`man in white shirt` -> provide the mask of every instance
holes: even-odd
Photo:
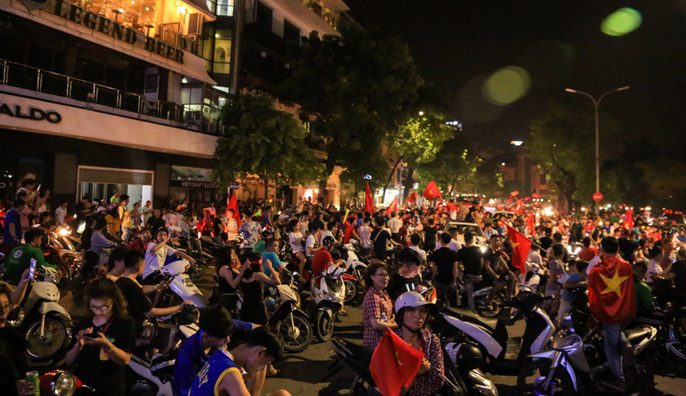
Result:
[[[316,252],[322,248],[319,242],[322,231],[322,225],[320,221],[316,221],[312,223],[312,232],[308,236],[306,240],[305,246],[306,250],[306,258],[310,261]]]
[[[388,226],[390,229],[392,237],[396,242],[400,242],[400,229],[403,225],[403,221],[398,217],[398,213],[394,211],[391,215],[391,219],[388,222]]]
[[[410,235],[410,245],[409,249],[416,251],[422,259],[422,263],[425,264],[427,263],[427,258],[426,253],[423,249],[419,248],[419,244],[421,243],[421,237],[419,234],[415,233]]]
[[[370,226],[370,220],[368,217],[363,220],[363,224],[358,228],[357,233],[361,240],[362,249],[362,253],[363,257],[367,257],[371,252],[372,247],[371,234],[373,230]]]
[[[456,252],[458,252],[461,248],[462,247],[460,243],[459,243],[457,239],[458,237],[458,230],[455,228],[450,228],[449,233],[451,236],[451,240],[448,246],[448,248]]]
[[[185,259],[194,264],[195,260],[191,257],[181,251],[177,251],[169,246],[168,247],[169,237],[167,229],[160,228],[157,233],[156,237],[157,243],[149,242],[145,256],[145,265],[142,276],[144,284],[158,284],[162,279],[160,271],[166,263],[169,256],[175,256]]]
[[[55,209],[55,218],[57,221],[59,225],[64,225],[67,214],[68,201],[66,200],[62,200],[60,206]]]

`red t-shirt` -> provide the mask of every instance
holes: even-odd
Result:
[[[578,254],[579,259],[586,261],[590,261],[591,260],[596,256],[597,252],[598,249],[594,247],[583,247]]]
[[[329,251],[324,249],[320,249],[320,250],[316,252],[312,260],[313,277],[316,278],[320,276],[328,267],[330,262],[333,262],[333,259]]]
[[[128,249],[131,250],[136,250],[140,251],[145,254],[147,248],[148,242],[144,244],[140,238],[137,238],[128,245]]]

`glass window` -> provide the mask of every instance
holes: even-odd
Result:
[[[231,47],[232,43],[231,36],[231,30],[227,29],[217,29],[215,36],[215,44],[213,60],[213,72],[220,74],[230,74],[231,54]]]
[[[234,0],[218,0],[217,3],[217,8],[216,15],[221,16],[233,16],[234,4]]]
[[[260,30],[266,32],[272,32],[272,9],[268,7],[260,2],[258,2],[257,9],[257,14],[256,23]]]
[[[298,28],[287,20],[284,20],[284,34],[283,36],[285,41],[290,42],[299,43],[300,39],[300,29]]]

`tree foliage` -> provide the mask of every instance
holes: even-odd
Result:
[[[316,159],[311,151],[307,149],[304,141],[306,134],[305,130],[291,114],[275,109],[273,98],[263,95],[243,95],[232,99],[221,109],[221,120],[228,129],[228,135],[219,138],[215,154],[217,165],[216,177],[225,185],[233,180],[251,175],[257,175],[265,180],[300,183],[316,179],[321,172],[321,165]]]
[[[444,142],[453,136],[453,132],[452,128],[445,124],[445,116],[440,113],[424,114],[407,118],[405,122],[401,124],[395,133],[389,134],[389,145],[391,150],[411,166],[416,167],[420,165],[434,160],[436,155],[443,146]]]
[[[417,73],[407,46],[397,40],[384,40],[371,37],[369,33],[358,29],[342,31],[342,37],[326,35],[322,38],[315,32],[303,40],[291,65],[291,73],[281,85],[282,93],[286,98],[299,105],[299,112],[302,119],[310,123],[312,133],[324,138],[327,157],[325,178],[331,173],[335,165],[342,165],[346,170],[344,175],[360,181],[361,175],[370,174],[377,180],[383,179],[387,165],[380,153],[386,134],[394,130],[405,118],[407,105],[416,99],[417,89],[423,82]]]

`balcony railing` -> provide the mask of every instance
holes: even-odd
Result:
[[[5,60],[0,60],[0,85],[7,85],[88,103],[96,104],[173,122],[175,126],[207,133],[218,134],[221,128],[195,112],[185,110],[183,105],[171,102],[150,100],[139,94],[128,92],[118,89],[68,76]]]

